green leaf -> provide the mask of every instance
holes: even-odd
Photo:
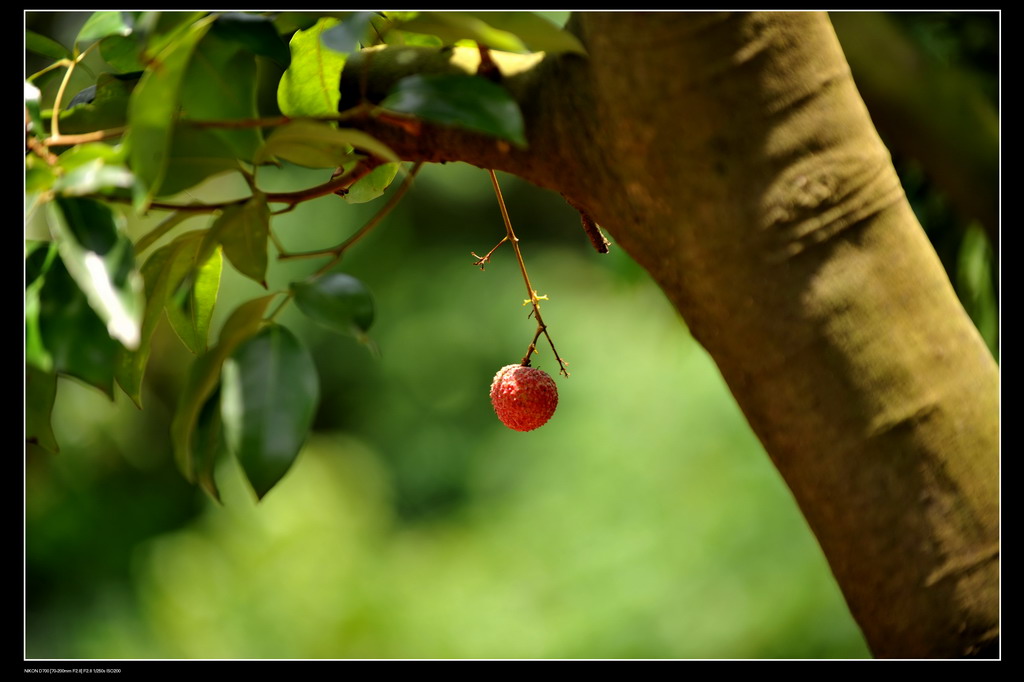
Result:
[[[211,227],[201,249],[201,254],[205,256],[217,243],[223,246],[225,256],[239,272],[266,287],[265,276],[267,265],[267,245],[269,234],[269,209],[264,195],[258,193],[243,204],[235,204],[224,210]]]
[[[543,51],[549,53],[571,52],[585,55],[586,51],[578,39],[572,34],[533,12],[511,11],[499,11],[495,12],[468,12],[464,14],[480,20],[492,27],[512,34],[518,37],[529,50],[535,52]]]
[[[56,258],[47,272],[39,297],[39,330],[42,343],[52,358],[52,367],[55,372],[75,377],[103,391],[108,397],[113,398],[113,378],[120,345],[110,337],[104,324],[90,306],[85,296],[68,273],[61,258]]]
[[[120,11],[99,11],[93,13],[80,30],[75,40],[76,46],[93,42],[111,36],[125,36],[130,34],[132,30],[131,24],[125,22],[125,16]]]
[[[990,242],[978,223],[974,222],[967,227],[958,251],[955,274],[955,287],[967,313],[971,317],[994,356],[999,354],[999,308],[993,284],[992,267],[999,267],[995,260]]]
[[[310,28],[316,24],[323,14],[332,14],[330,13],[318,13],[295,11],[297,12],[283,12],[277,13],[273,21],[276,30],[281,34],[290,34],[297,30],[305,30]]]
[[[296,118],[306,116],[312,117],[336,114],[340,95],[339,85],[341,72],[347,56],[334,51],[323,45],[321,38],[322,34],[339,23],[336,18],[326,17],[319,20],[312,28],[295,32],[289,44],[292,61],[280,80],[277,95],[279,108],[285,116]]]
[[[218,384],[223,363],[241,343],[256,333],[262,323],[265,310],[274,296],[271,295],[251,300],[238,307],[227,320],[222,328],[218,344],[196,360],[190,370],[171,425],[171,434],[176,460],[187,480],[196,481],[196,471],[192,441],[194,431],[200,411]]]
[[[59,447],[52,430],[51,421],[51,415],[56,393],[56,374],[41,371],[26,364],[25,383],[25,432],[26,442],[36,444],[53,453],[59,452]]]
[[[310,281],[292,282],[291,287],[297,305],[302,312],[318,323],[338,332],[362,338],[374,320],[374,301],[368,288],[359,280],[347,274],[341,273],[329,273]]]
[[[296,120],[278,128],[269,136],[265,145],[256,154],[254,162],[261,165],[275,156],[299,165],[315,168],[331,168],[343,165],[352,160],[351,151],[353,147],[389,161],[397,162],[399,158],[390,148],[375,138],[361,131],[345,128],[336,128],[326,123],[308,120]]]
[[[218,17],[213,28],[213,32],[226,39],[234,41],[254,54],[269,58],[285,69],[289,66],[291,58],[287,44],[283,41],[270,17],[238,12],[229,12]]]
[[[30,117],[31,125],[31,132],[38,137],[46,137],[48,129],[41,114],[40,105],[41,92],[32,82],[25,81],[24,93],[25,99],[25,105]]]
[[[444,46],[444,41],[437,36],[406,31],[391,28],[384,35],[384,43],[388,45],[407,46],[416,46],[436,48]],[[382,21],[382,28],[389,25]]]
[[[218,249],[184,280],[173,297],[167,302],[166,311],[171,325],[178,336],[191,352],[198,355],[207,351],[209,329],[219,290],[223,264],[222,250]]]
[[[145,185],[148,191],[141,197],[136,208],[143,208],[157,195],[166,172],[174,122],[178,111],[180,90],[192,53],[211,25],[213,18],[209,16],[190,25],[180,39],[172,42],[158,54],[153,65],[147,68],[131,96],[129,107],[130,126],[126,142],[132,169]]]
[[[146,67],[140,57],[143,47],[142,41],[135,35],[123,36],[115,35],[105,38],[99,48],[104,61],[119,73],[124,74],[132,72],[142,72]]]
[[[443,12],[393,13],[389,12],[385,15],[396,20],[396,28],[406,31],[435,35],[439,37],[447,44],[454,44],[461,40],[473,40],[492,49],[514,52],[528,52],[525,44],[513,33],[495,28],[471,13],[463,12]],[[408,19],[410,13],[415,15]]]
[[[197,231],[184,234],[153,253],[142,267],[142,275],[145,281],[146,301],[141,325],[139,346],[134,351],[122,353],[116,376],[118,383],[141,410],[141,387],[151,348],[151,338],[165,307],[172,304],[172,298],[181,284],[198,269],[197,257],[204,234]]]
[[[97,160],[114,165],[124,165],[126,158],[125,149],[121,146],[114,146],[101,142],[89,142],[77,145],[61,154],[58,160],[59,166],[67,172]]]
[[[47,190],[51,188],[56,180],[56,176],[52,167],[36,155],[26,155],[25,182],[25,189],[26,193],[35,193]]]
[[[47,204],[49,222],[65,266],[87,298],[89,303],[106,325],[109,335],[131,350],[139,345],[141,319],[145,303],[143,279],[135,267],[132,242],[117,228],[112,211],[105,205],[95,200],[58,197],[55,201]]]
[[[55,182],[54,189],[66,196],[80,196],[102,192],[116,188],[131,188],[134,183],[134,177],[124,164],[125,156],[123,147],[112,147],[104,143],[94,142],[76,146],[59,156],[59,165],[66,172]]]
[[[372,200],[382,195],[391,184],[400,168],[400,163],[389,163],[378,166],[366,176],[355,182],[343,196],[348,203],[364,203]]]
[[[382,107],[403,113],[411,114],[432,122],[460,127],[507,139],[521,146],[526,144],[523,118],[518,105],[508,92],[499,85],[478,76],[455,74],[437,74],[433,75],[413,75],[401,79],[381,103]]]
[[[56,255],[56,244],[51,241],[25,239],[25,277],[26,287],[33,285],[46,274]]]
[[[449,45],[471,40],[494,49],[515,52],[586,53],[581,43],[574,35],[534,12],[509,11],[485,12],[389,12],[385,13],[399,31],[400,42],[404,44],[422,44],[421,40],[412,37],[418,33],[432,35]]]
[[[187,34],[195,28],[195,24],[206,17],[209,12],[201,11],[170,11],[154,12],[136,12],[134,33],[143,37],[144,43],[141,59],[147,64],[155,60],[159,62],[162,52],[180,41],[188,39]],[[215,20],[212,16],[207,20]]]
[[[356,12],[337,25],[323,32],[321,39],[324,45],[337,52],[345,54],[350,54],[358,49],[360,44],[369,45],[371,41],[370,37],[371,19],[375,16],[375,12]]]
[[[60,156],[58,163],[65,173],[59,177],[52,187],[67,197],[78,197],[101,193],[119,187],[130,187],[135,183],[135,178],[124,164],[124,153],[122,147],[116,147],[100,142],[90,142],[73,147]]]
[[[202,406],[196,421],[192,442],[198,483],[216,502],[221,502],[214,476],[215,465],[228,451],[222,423],[220,405],[220,388],[218,387]]]
[[[281,12],[276,14],[274,23],[279,33],[284,34],[290,34],[297,30],[305,30],[313,27],[320,19],[329,18],[339,21],[344,21],[356,13],[349,11],[323,11],[317,12],[300,11],[296,12]]]
[[[121,77],[103,72],[97,79],[92,101],[71,107],[60,113],[60,129],[63,134],[75,134],[122,127],[128,122],[128,110],[132,93],[139,81],[134,75]]]
[[[222,352],[224,358],[231,354],[239,344],[253,335],[263,321],[262,317],[271,300],[275,298],[277,294],[271,294],[266,296],[248,301],[237,308],[228,319],[222,327],[218,342],[218,352]]]
[[[25,30],[25,45],[26,49],[41,55],[57,60],[68,58],[72,56],[69,50],[58,42],[48,37],[42,35],[30,30]]]
[[[226,39],[211,30],[199,43],[190,60],[181,91],[182,118],[200,120],[221,120],[252,119],[258,117],[256,97],[256,65],[254,55],[234,41]],[[232,129],[216,129],[209,132],[221,138],[237,158],[249,161],[262,143],[262,133],[258,127]]]
[[[297,456],[310,430],[319,398],[319,383],[316,368],[311,355],[292,333],[278,325],[270,325],[237,348],[223,368],[221,400],[221,413],[229,449],[237,456],[258,498],[262,498],[285,475]]]
[[[136,350],[122,353],[116,375],[117,382],[138,407],[142,408],[141,387],[151,348],[151,338],[169,295],[187,273],[188,262],[180,256],[191,244],[193,251],[197,250],[202,236],[195,233],[188,233],[154,252],[140,269],[145,283],[145,306],[140,327],[140,340]]]
[[[40,326],[41,302],[41,291],[45,283],[45,275],[57,257],[57,245],[53,242],[26,241],[25,279],[26,283],[25,294],[25,326],[26,330],[25,351],[26,364],[33,366],[44,372],[50,372],[53,368],[53,359],[44,344]]]
[[[110,166],[97,159],[85,166],[80,167],[58,179],[53,188],[65,196],[84,196],[107,192],[119,188],[125,189],[133,187],[135,179],[131,172],[124,166]]]
[[[215,175],[239,171],[240,166],[233,153],[224,140],[212,131],[200,129],[186,123],[180,123],[174,127],[172,144],[167,157],[167,168],[157,196],[170,196],[184,191]]]

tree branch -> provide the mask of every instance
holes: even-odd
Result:
[[[488,51],[492,61],[503,72],[502,85],[507,88],[522,110],[529,148],[520,149],[485,135],[462,129],[423,122],[415,128],[400,124],[390,118],[366,116],[347,123],[373,135],[389,146],[404,160],[438,163],[458,161],[512,173],[540,186],[560,192],[584,204],[589,194],[586,188],[592,180],[564,173],[560,170],[574,165],[591,154],[576,148],[580,134],[594,127],[587,79],[579,77],[586,64],[585,58],[572,54],[543,57]],[[480,52],[472,48],[389,47],[385,49],[366,50],[348,57],[341,79],[340,109],[344,110],[365,101],[378,104],[398,80],[412,74],[475,73],[480,63]]]

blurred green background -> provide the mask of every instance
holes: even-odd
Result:
[[[505,245],[482,273],[469,252],[484,253],[504,235],[487,172],[460,163],[424,167],[403,203],[339,266],[371,287],[379,310],[371,335],[382,350],[379,359],[351,340],[310,325],[292,306],[280,319],[312,348],[321,376],[322,398],[313,436],[286,478],[258,505],[233,462],[217,470],[225,505],[218,506],[183,480],[173,465],[168,425],[190,356],[164,322],[156,332],[142,412],[120,393],[114,402],[74,381],[61,379],[52,424],[63,451],[55,456],[30,447],[26,457],[25,556],[26,658],[856,658],[870,655],[818,547],[782,481],[747,425],[713,364],[645,273],[619,249],[598,256],[579,229],[579,218],[560,197],[499,174],[534,286],[549,298],[543,314],[573,376],[557,379],[561,403],[549,425],[527,434],[508,431],[494,416],[486,393],[496,369],[520,359],[534,332],[512,251]],[[997,268],[990,240],[976,218],[958,214],[918,161],[894,153],[909,196],[975,320],[994,348],[998,337]],[[906,15],[903,33],[923,58],[975,72],[982,83],[996,68],[984,55],[998,42],[998,15]],[[339,243],[375,212],[382,200],[357,207],[327,196],[275,220],[275,230],[291,251]],[[214,329],[237,304],[262,292],[258,287],[226,267]],[[325,181],[322,173],[293,168],[259,171],[265,190],[292,189]],[[316,269],[317,261],[274,264],[268,283],[274,291]],[[220,178],[190,194],[212,200],[245,192],[232,178]],[[545,345],[533,364],[555,375],[558,367]],[[29,18],[27,23],[65,21],[74,35],[76,16]]]

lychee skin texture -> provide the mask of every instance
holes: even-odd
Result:
[[[558,402],[557,388],[554,380],[546,372],[530,367],[515,364],[502,367],[494,377],[490,391],[490,397],[496,413],[500,420],[511,429],[524,432],[534,430],[545,424],[554,413]]]

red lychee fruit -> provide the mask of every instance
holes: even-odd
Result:
[[[518,364],[502,367],[494,377],[490,391],[491,400],[498,418],[508,427],[517,431],[531,431],[545,424],[555,412],[558,400],[557,388],[554,380],[544,371]]]

